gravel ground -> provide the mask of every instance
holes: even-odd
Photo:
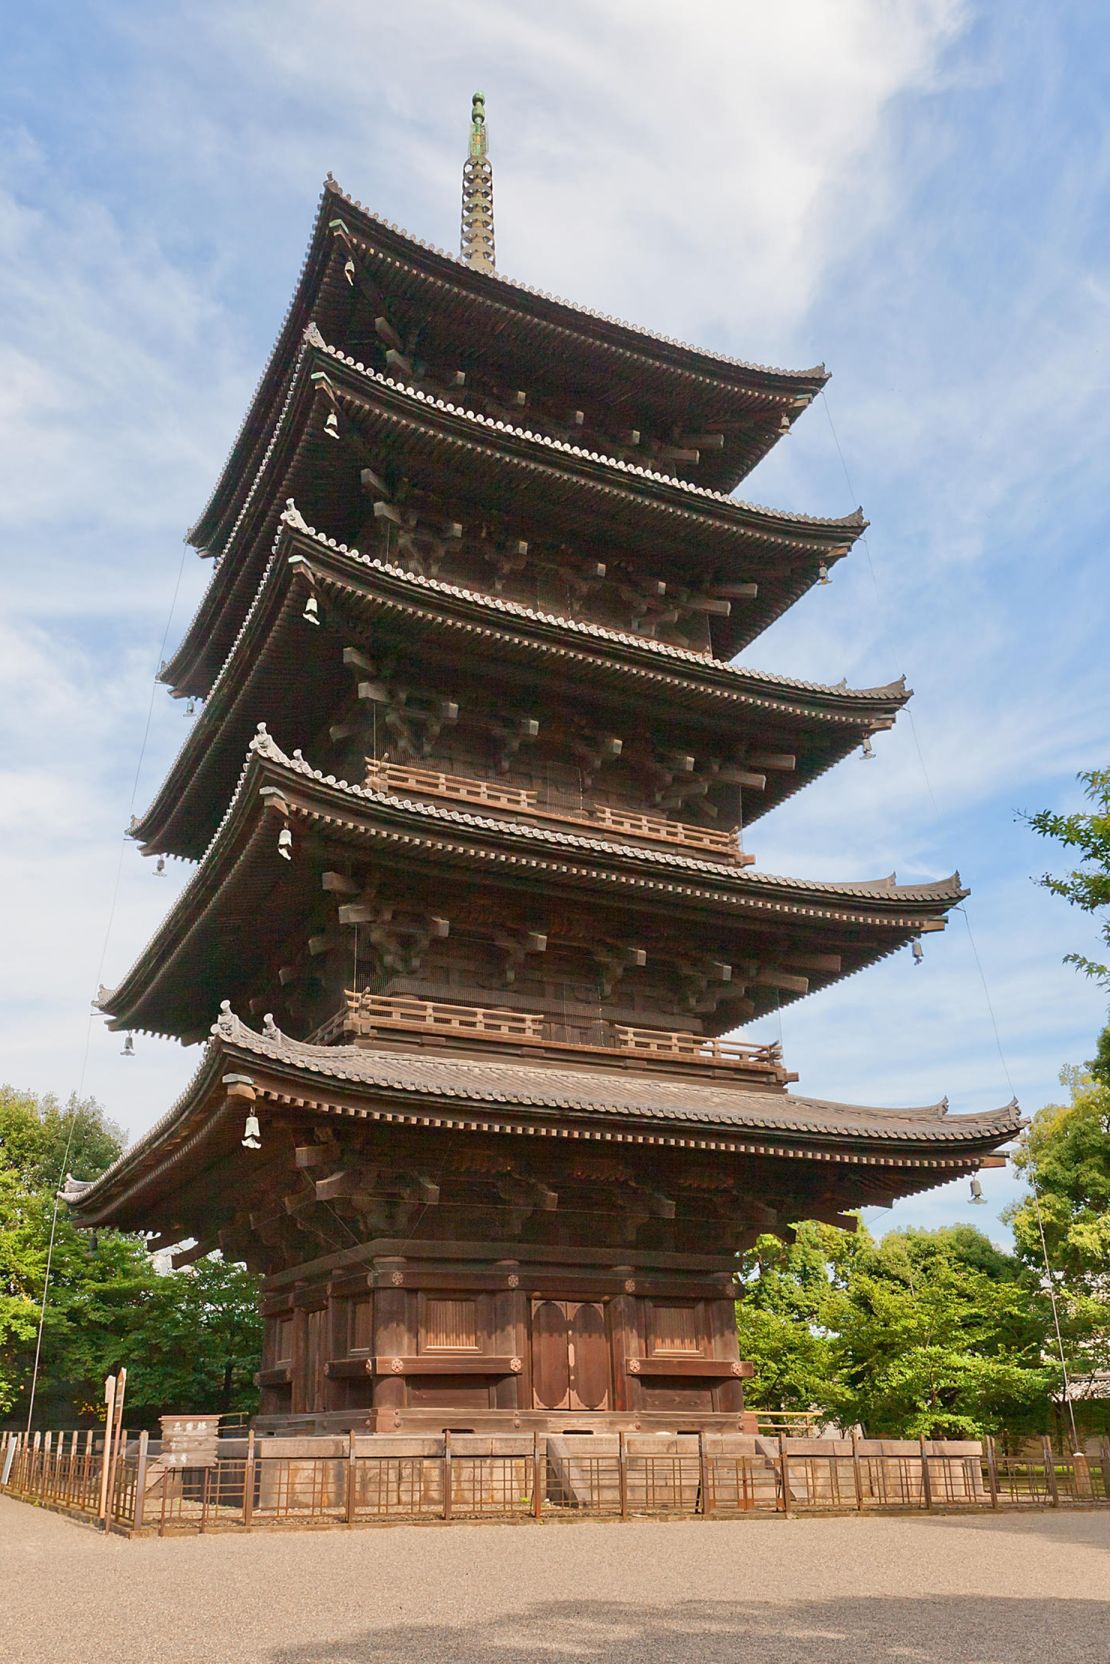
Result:
[[[566,1664],[570,1661],[629,1660],[639,1664],[880,1664],[892,1660],[947,1664],[1106,1664],[1110,1657],[1110,1511],[999,1516],[498,1525],[275,1532],[126,1542],[16,1501],[0,1498],[0,1661],[9,1664],[319,1664]]]

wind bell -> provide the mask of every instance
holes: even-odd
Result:
[[[241,1142],[242,1146],[249,1149],[256,1150],[261,1147],[261,1132],[259,1120],[255,1112],[250,1112],[246,1118],[244,1132]]]
[[[135,1055],[133,1038],[129,1033],[125,1038],[123,1046],[120,1055],[124,1057],[132,1057]]]
[[[302,614],[303,620],[318,627],[320,622],[319,616],[318,603],[314,596],[309,596],[305,604]]]
[[[293,836],[290,827],[283,827],[279,833],[277,846],[279,855],[287,861],[291,861],[292,856]]]

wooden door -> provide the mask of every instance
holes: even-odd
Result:
[[[532,1325],[532,1363],[534,1403],[536,1408],[599,1410],[610,1408],[610,1351],[603,1305],[593,1302],[545,1300],[533,1302]]]

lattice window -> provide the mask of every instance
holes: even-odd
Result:
[[[702,1350],[699,1336],[698,1309],[695,1303],[679,1305],[654,1305],[651,1316],[653,1354],[679,1355],[698,1354]]]
[[[423,1347],[425,1351],[441,1350],[454,1351],[478,1351],[476,1303],[471,1299],[448,1299],[428,1298],[425,1302]]]

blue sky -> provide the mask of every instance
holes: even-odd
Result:
[[[6,16],[0,167],[0,415],[5,471],[0,643],[0,860],[5,946],[0,965],[0,1077],[66,1094],[80,1079],[134,1135],[160,1117],[195,1065],[199,1053],[141,1038],[133,1061],[87,1010],[98,979],[118,981],[188,873],[159,879],[119,832],[152,795],[183,735],[184,709],[151,684],[176,589],[168,643],[177,641],[207,582],[207,567],[180,542],[214,483],[291,295],[324,174],[415,235],[453,249],[471,90],[487,92],[501,269],[534,285],[682,338],[765,363],[832,368],[826,409],[819,402],[741,489],[747,499],[823,514],[864,506],[873,528],[854,556],[744,655],[757,667],[864,686],[908,674],[915,718],[760,823],[751,841],[763,868],[806,876],[932,878],[959,868],[974,894],[916,969],[907,953],[783,1014],[781,1036],[805,1092],[872,1103],[913,1104],[949,1095],[955,1110],[1052,1100],[1059,1066],[1090,1055],[1106,1001],[1060,962],[1065,951],[1094,947],[1092,924],[1029,883],[1054,857],[1017,818],[1023,808],[1078,805],[1077,770],[1107,762],[1110,684],[1106,666],[1110,345],[1110,30],[1097,4],[989,6],[950,0],[787,0],[762,8],[705,0],[566,0],[557,8],[419,0],[391,9],[348,0],[42,4]],[[876,1228],[971,1219],[992,1229],[1013,1181],[990,1174],[990,1209],[968,1210],[965,1186],[952,1186],[873,1218]],[[966,926],[971,926],[997,1021],[1001,1056]]]

